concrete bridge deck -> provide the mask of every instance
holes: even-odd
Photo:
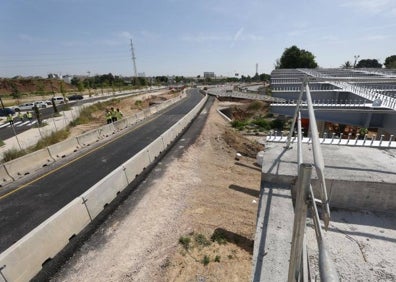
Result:
[[[254,281],[287,281],[287,275],[289,263],[291,237],[294,217],[291,195],[291,189],[297,178],[297,146],[293,145],[292,149],[285,149],[284,144],[274,143],[267,143],[263,158],[261,191],[254,250],[254,267],[252,275]],[[330,207],[359,211],[366,210],[385,212],[395,215],[396,211],[396,149],[385,149],[323,145],[321,147],[323,153],[325,165],[325,175],[330,201]],[[313,152],[310,144],[303,144],[303,150],[304,162],[313,163]],[[313,179],[312,183],[316,195],[319,195],[315,171],[313,171]],[[337,253],[343,250],[336,250]]]

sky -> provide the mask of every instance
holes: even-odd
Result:
[[[356,55],[361,59],[376,59],[382,64],[387,56],[396,55],[396,0],[161,0],[1,0],[0,15],[0,77],[27,76],[40,76],[47,77],[48,73],[76,75],[90,75],[110,73],[115,75],[134,76],[130,42],[132,38],[135,52],[137,72],[150,76],[164,75],[203,76],[203,72],[214,72],[217,76],[254,75],[258,64],[258,73],[270,73],[285,49],[295,45],[314,54],[318,65],[324,68],[339,67],[347,61],[353,62]]]

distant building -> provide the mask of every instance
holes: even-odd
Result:
[[[62,80],[66,83],[71,84],[71,81],[73,77],[70,75],[64,75],[63,77],[62,75]]]
[[[215,78],[215,73],[213,72],[204,72],[204,78]]]
[[[60,77],[60,75],[53,73],[49,73],[48,76],[49,79],[59,79]]]

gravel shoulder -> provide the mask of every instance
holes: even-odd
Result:
[[[216,101],[211,108],[203,130],[194,143],[183,151],[180,157],[161,161],[154,171],[138,188],[107,220],[66,264],[51,281],[194,281],[198,279],[208,281],[246,281],[250,279],[254,234],[261,175],[260,169],[254,165],[255,158],[242,157],[236,162],[235,157],[236,151],[225,142],[223,137],[224,131],[229,125],[216,111],[218,105]],[[179,243],[180,238],[188,237],[192,242],[186,247]],[[220,239],[214,242],[209,239],[216,233]]]

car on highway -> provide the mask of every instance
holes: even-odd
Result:
[[[48,106],[48,104],[44,101],[37,101],[33,103],[35,104],[33,105],[35,105],[39,108],[47,108]]]
[[[66,97],[69,98],[67,99],[71,101],[76,100],[82,100],[84,97],[81,95],[77,94],[73,94],[73,95]]]
[[[64,104],[66,102],[64,97],[54,97],[50,100],[52,100],[56,103],[54,104]]]
[[[14,107],[13,108],[15,112],[25,111],[29,111],[33,109],[34,108],[34,104],[33,102],[29,102],[27,103],[21,104]]]
[[[13,115],[15,114],[15,110],[14,110],[11,108],[0,108],[0,116],[8,116],[9,114]]]

